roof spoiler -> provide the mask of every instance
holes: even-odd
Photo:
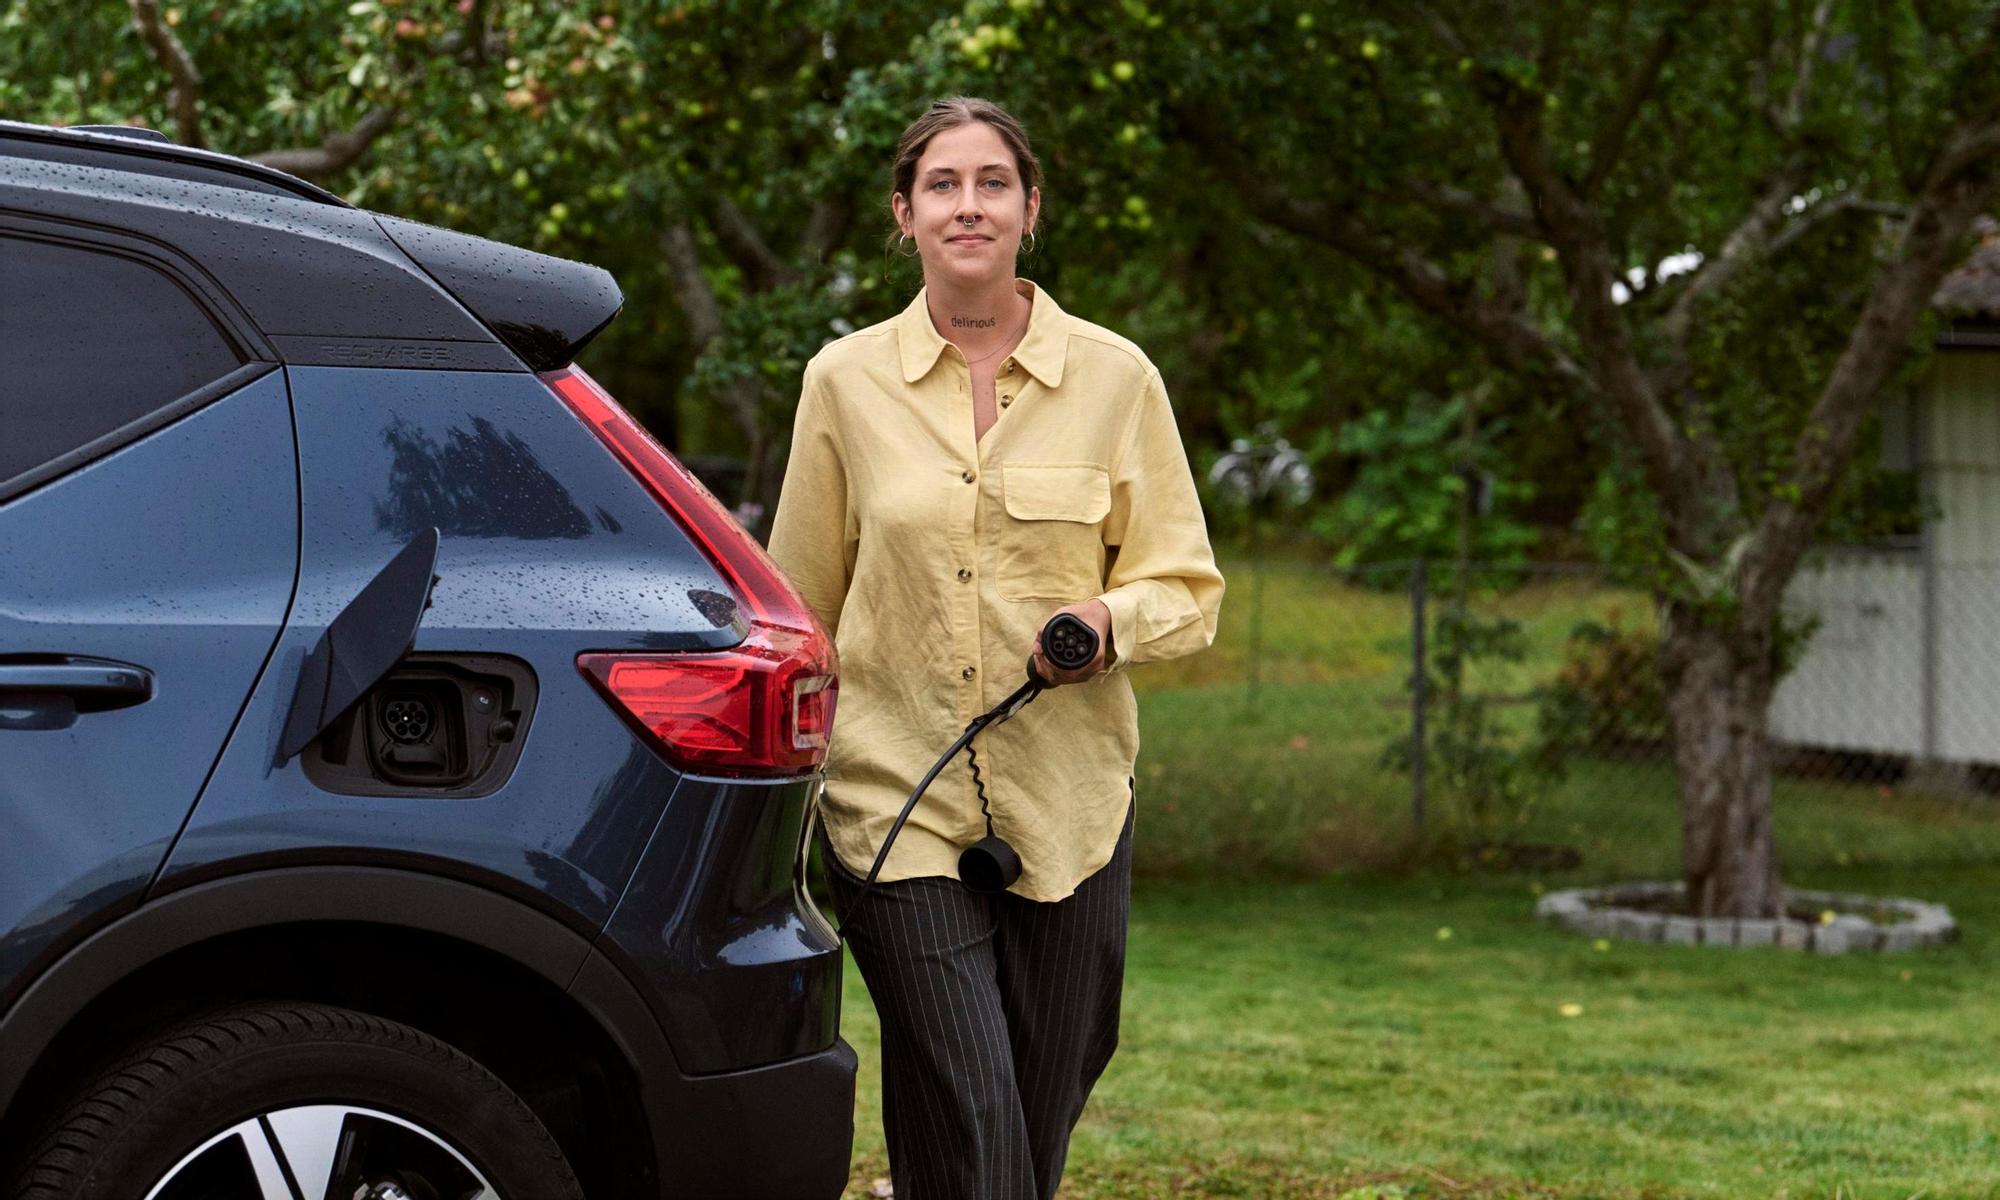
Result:
[[[538,373],[568,365],[579,351],[618,314],[624,296],[610,273],[598,267],[527,250],[507,244],[394,217],[376,215],[381,226],[394,243]]]

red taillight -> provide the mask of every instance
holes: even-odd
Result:
[[[670,760],[686,770],[725,775],[796,775],[818,769],[824,760],[837,697],[837,655],[818,620],[766,552],[699,481],[682,466],[581,369],[573,366],[540,376],[678,522],[728,582],[750,627],[743,641],[726,651],[677,654],[592,653],[579,656],[578,666]]]

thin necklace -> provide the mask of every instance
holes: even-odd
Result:
[[[1003,340],[996,349],[976,359],[966,359],[968,367],[982,363],[995,356],[1005,349],[1021,335],[1025,332],[1026,321],[1025,319],[1022,326],[1016,335],[1011,335],[1009,339]],[[961,347],[961,356],[963,352]]]

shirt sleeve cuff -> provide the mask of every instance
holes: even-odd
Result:
[[[1111,658],[1107,665],[1108,673],[1130,669],[1137,636],[1137,600],[1128,593],[1115,590],[1095,597],[1106,606],[1111,618]]]

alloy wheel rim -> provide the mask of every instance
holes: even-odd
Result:
[[[503,1200],[478,1170],[446,1138],[410,1120],[377,1110],[342,1103],[286,1107],[243,1120],[212,1136],[184,1156],[144,1194],[146,1200],[208,1200],[212,1197],[256,1196],[258,1200]]]

